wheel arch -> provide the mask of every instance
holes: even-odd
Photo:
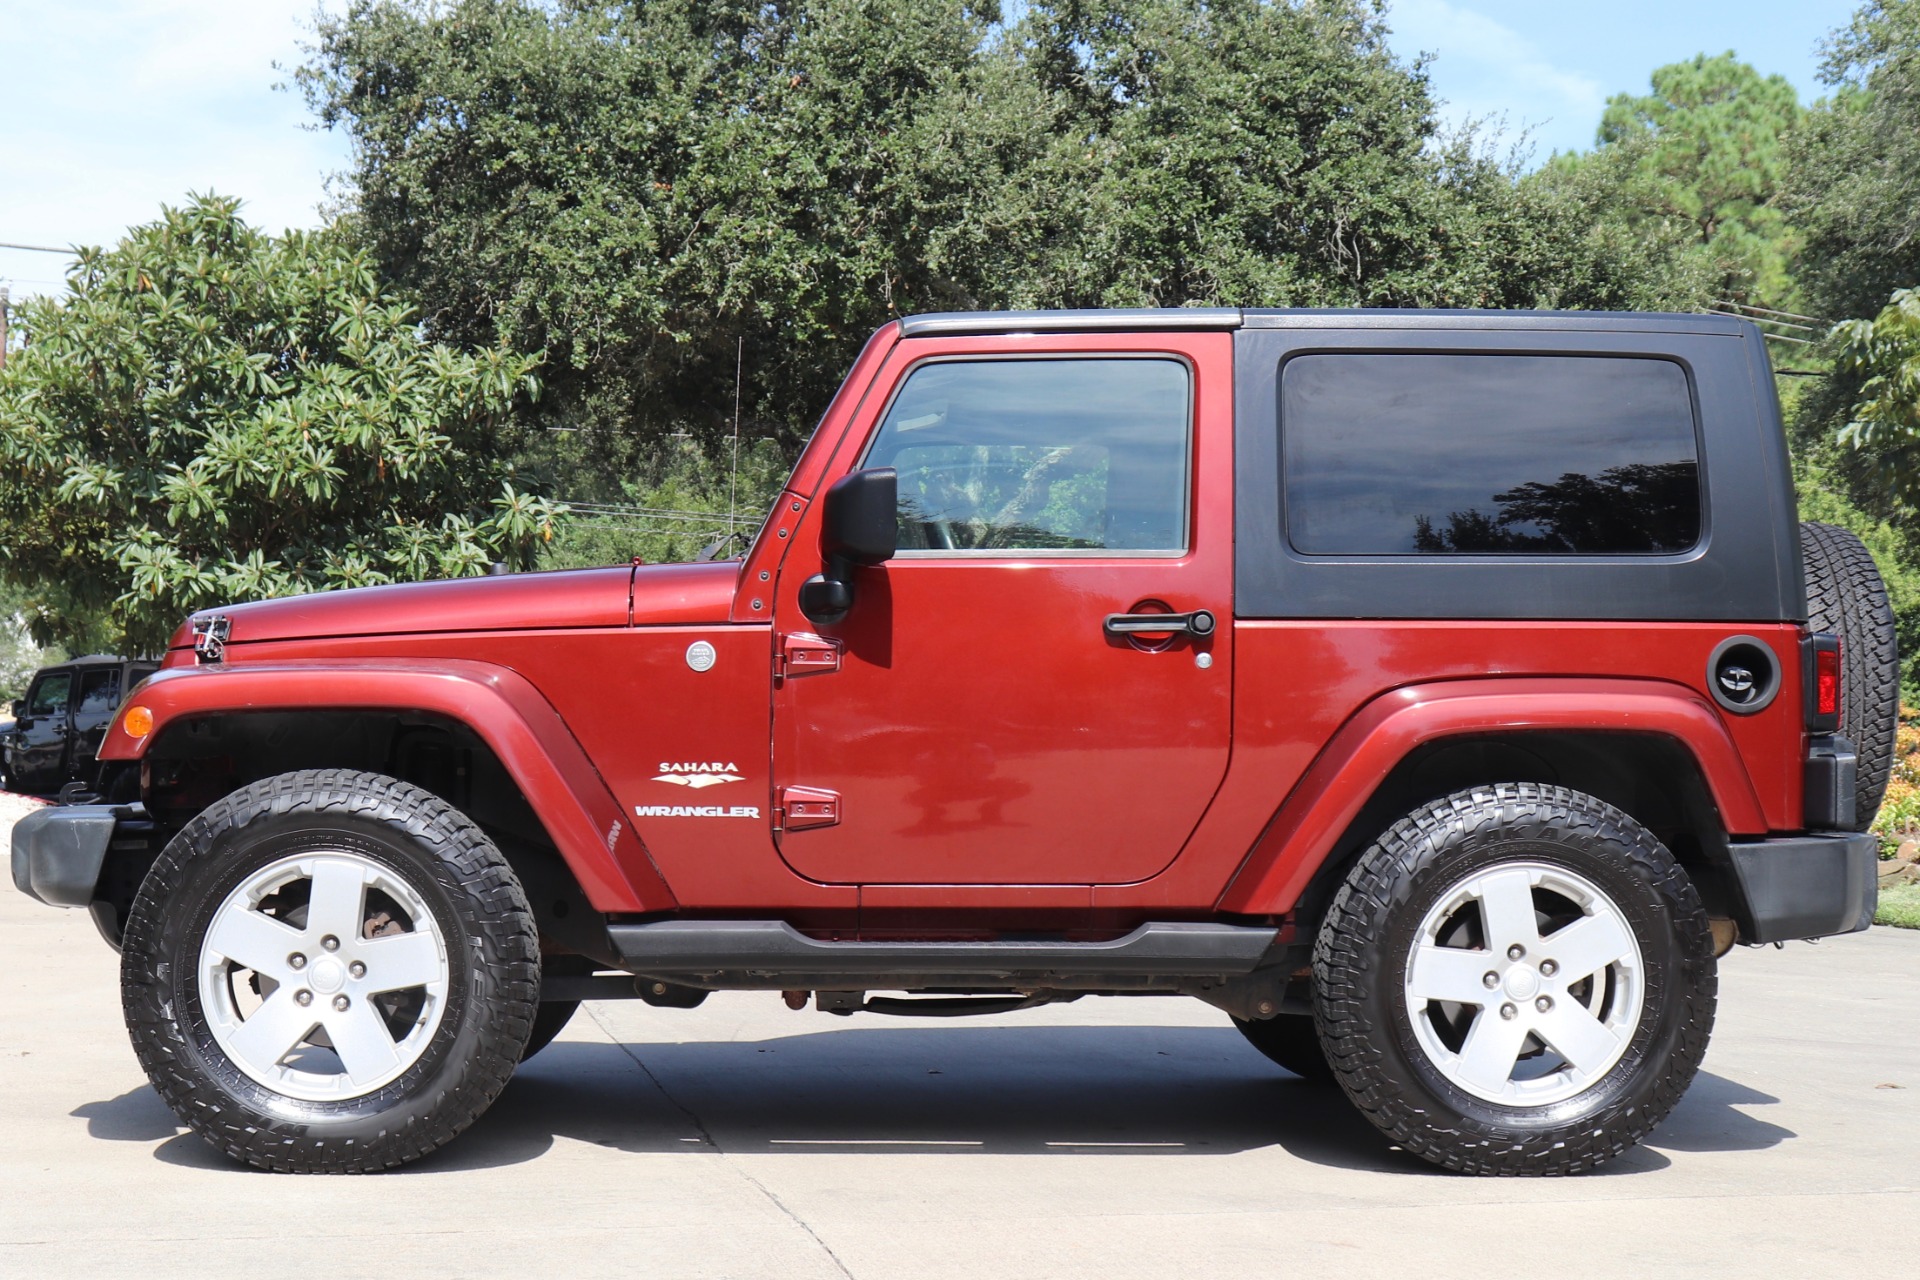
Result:
[[[1735,914],[1727,873],[1729,833],[1763,833],[1768,827],[1751,780],[1719,714],[1691,689],[1661,681],[1614,679],[1485,679],[1408,687],[1375,699],[1342,728],[1280,807],[1217,905],[1223,912],[1292,916],[1308,937],[1355,860],[1382,831],[1418,805],[1466,787],[1501,782],[1544,782],[1586,792],[1621,809],[1663,840],[1696,882],[1713,916]]]
[[[416,783],[459,807],[493,835],[522,878],[572,893],[595,913],[663,911],[675,907],[673,896],[616,800],[556,711],[523,677],[503,668],[468,662],[366,664],[333,662],[171,669],[150,679],[129,702],[153,713],[153,729],[140,739],[125,733],[125,709],[108,733],[100,758],[139,762],[143,795],[163,828],[176,828],[211,801],[251,781],[296,769],[326,767],[366,769]],[[562,878],[538,866],[542,858],[560,863]]]

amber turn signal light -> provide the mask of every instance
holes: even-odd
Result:
[[[151,710],[143,706],[136,705],[128,709],[122,720],[122,729],[129,737],[142,738],[150,734],[154,726],[154,718]]]

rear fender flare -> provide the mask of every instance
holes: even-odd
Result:
[[[603,912],[655,912],[675,909],[677,902],[623,810],[559,714],[527,679],[508,669],[478,662],[382,660],[376,663],[333,660],[167,668],[142,683],[116,717],[99,752],[99,759],[140,761],[171,724],[209,716],[290,710],[370,710],[430,712],[464,724],[485,742],[516,781],[594,908]],[[125,731],[125,711],[138,704],[153,714],[152,731],[136,739]]]
[[[1406,687],[1382,695],[1362,707],[1334,736],[1286,798],[1216,904],[1225,913],[1278,916],[1289,912],[1373,793],[1409,753],[1422,745],[1449,737],[1548,730],[1657,734],[1677,740],[1697,762],[1727,832],[1764,833],[1768,825],[1751,779],[1718,712],[1699,693],[1679,684],[1654,680],[1498,678],[1440,682]]]

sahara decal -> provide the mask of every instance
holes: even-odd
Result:
[[[674,763],[662,762],[658,766],[661,771],[653,780],[696,789],[744,780],[739,773],[737,764],[712,762]]]
[[[760,818],[760,808],[751,806],[639,805],[635,807],[636,817],[756,818]]]

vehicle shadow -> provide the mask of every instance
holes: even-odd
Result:
[[[1267,1063],[1229,1027],[946,1026],[848,1027],[768,1040],[624,1044],[562,1039],[525,1066],[491,1110],[451,1146],[403,1172],[425,1176],[536,1160],[562,1138],[625,1152],[1019,1154],[1095,1156],[1228,1154],[1271,1145],[1323,1166],[1424,1176],[1447,1176],[1385,1142],[1336,1089],[1308,1084]],[[1673,1115],[1646,1144],[1602,1167],[1600,1174],[1623,1175],[1668,1167],[1666,1151],[1701,1152],[1764,1149],[1796,1135],[1738,1109],[1777,1100],[1733,1081],[1703,1072]],[[154,1092],[144,1087],[75,1110],[97,1139],[159,1142],[156,1159],[195,1167],[236,1168],[195,1135],[181,1131]]]

